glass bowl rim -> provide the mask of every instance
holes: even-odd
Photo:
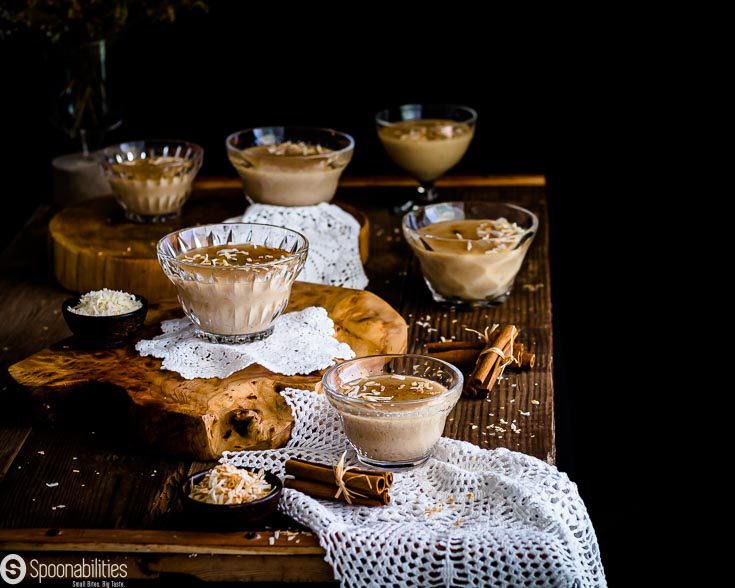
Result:
[[[531,226],[523,231],[525,232],[518,238],[521,239],[529,233],[534,233],[538,230],[539,222],[538,216],[530,210],[515,204],[504,202],[493,202],[474,200],[468,201],[451,201],[432,203],[407,212],[403,217],[401,224],[404,230],[415,232],[417,231],[408,225],[408,217],[413,214],[423,211],[434,206],[450,204],[467,204],[471,205],[475,204],[494,205],[506,206],[517,210],[530,216],[531,220]],[[456,238],[447,237],[431,236],[431,241],[438,241],[457,242]],[[463,239],[463,241],[473,242],[487,242],[489,239],[476,238],[478,239]]]
[[[328,368],[323,375],[321,382],[328,397],[351,406],[376,408],[384,404],[393,406],[406,407],[426,405],[431,401],[447,398],[457,393],[461,394],[464,378],[461,370],[452,364],[443,360],[425,355],[424,354],[377,354],[358,357],[341,362]],[[425,398],[410,400],[393,400],[382,403],[347,397],[331,387],[327,380],[328,376],[342,366],[364,360],[378,358],[415,358],[435,362],[447,367],[458,378],[458,384],[445,392]],[[459,390],[454,389],[459,386]]]
[[[471,116],[467,121],[452,121],[471,125],[476,123],[478,116],[477,111],[473,108],[465,105],[448,103],[407,103],[382,109],[375,114],[375,123],[386,128],[407,120],[391,121],[386,120],[381,116],[393,109],[400,109],[404,107],[439,107],[452,108],[466,111]],[[410,120],[422,120],[420,119],[407,119]]]
[[[291,261],[308,252],[309,246],[309,241],[302,233],[285,227],[264,223],[251,223],[233,222],[231,223],[212,223],[184,228],[173,231],[165,235],[158,241],[156,249],[158,256],[175,263],[186,267],[197,268],[204,268],[231,271],[246,271],[254,267],[261,267],[277,265]],[[249,264],[245,266],[216,266],[181,260],[162,250],[162,245],[165,240],[183,232],[198,229],[205,229],[208,227],[221,226],[224,225],[233,225],[266,227],[279,229],[296,235],[303,240],[303,244],[293,253],[284,258],[265,262],[257,262]]]
[[[99,150],[105,157],[113,155],[117,153],[125,153],[130,152],[125,150],[125,146],[146,145],[182,145],[191,148],[193,154],[185,159],[196,159],[203,154],[204,150],[200,145],[186,140],[174,139],[146,139],[142,140],[137,140],[125,141],[118,143],[109,145]]]
[[[227,136],[225,141],[227,150],[241,152],[245,149],[239,149],[231,144],[232,139],[239,135],[261,129],[269,129],[280,128],[285,130],[300,131],[314,131],[327,133],[340,136],[347,139],[348,143],[345,147],[325,153],[305,156],[301,155],[289,156],[290,159],[306,160],[317,159],[322,159],[346,153],[354,150],[355,142],[354,138],[347,133],[326,127],[314,127],[295,125],[272,125],[268,126],[261,126],[248,128],[233,132]]]

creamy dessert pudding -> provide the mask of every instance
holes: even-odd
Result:
[[[329,399],[341,415],[346,435],[363,463],[380,467],[411,467],[423,463],[442,434],[447,416],[458,400],[462,387],[462,374],[453,366],[443,361],[421,356],[400,355],[396,356],[371,356],[348,361],[332,368],[324,375],[323,383]]]
[[[124,210],[128,219],[138,222],[160,222],[178,215],[190,193],[193,181],[201,166],[203,151],[198,145],[182,142],[140,141],[109,147],[102,151],[102,164],[114,195]]]
[[[207,225],[175,232],[163,238],[158,245],[159,260],[166,274],[176,287],[179,300],[185,313],[198,328],[199,335],[212,341],[226,343],[241,343],[265,338],[272,333],[274,321],[287,306],[293,282],[305,263],[308,249],[308,241],[297,232],[275,226],[244,223],[225,223],[217,225]]]
[[[509,294],[516,276],[521,267],[538,225],[538,219],[529,211],[513,205],[491,203],[452,202],[428,206],[407,214],[403,221],[404,235],[419,260],[425,280],[436,300],[442,302],[488,305],[503,302]]]
[[[435,180],[457,164],[463,157],[474,135],[474,128],[468,124],[444,119],[419,119],[399,122],[379,128],[379,136],[386,151],[393,161],[418,180],[427,182]]]
[[[246,195],[255,202],[284,206],[306,206],[330,201],[335,194],[340,176],[352,157],[354,142],[349,135],[326,129],[317,129],[281,127],[244,130],[227,138],[228,157],[242,179]]]

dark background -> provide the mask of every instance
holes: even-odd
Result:
[[[356,154],[346,173],[354,175],[401,174],[382,151],[375,134],[373,116],[379,109],[402,102],[465,103],[479,110],[478,131],[467,155],[452,174],[546,173],[551,220],[552,267],[557,407],[558,466],[578,484],[598,534],[603,560],[611,583],[626,576],[627,547],[626,540],[627,493],[623,478],[631,441],[619,411],[623,410],[625,382],[611,375],[609,357],[615,357],[624,311],[617,303],[619,282],[610,279],[617,268],[604,221],[617,200],[613,186],[616,160],[610,153],[606,139],[618,123],[614,109],[601,105],[617,88],[592,72],[601,65],[587,54],[582,66],[576,62],[588,48],[581,42],[566,54],[559,49],[560,38],[546,23],[525,20],[498,21],[449,8],[439,15],[382,13],[366,26],[357,15],[337,26],[318,24],[292,8],[279,4],[268,14],[254,14],[251,3],[215,2],[207,15],[188,15],[172,25],[141,26],[110,46],[110,99],[123,111],[124,123],[107,141],[158,137],[183,138],[203,145],[206,153],[201,175],[235,175],[225,157],[224,136],[238,129],[265,124],[294,124],[331,127],[348,132],[356,138]],[[50,200],[50,158],[75,149],[48,122],[49,105],[43,45],[17,37],[0,43],[0,70],[2,74],[2,214],[0,224],[3,245],[39,203]]]

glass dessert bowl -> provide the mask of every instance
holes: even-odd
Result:
[[[473,137],[477,115],[476,111],[469,107],[456,105],[437,105],[407,104],[381,111],[376,116],[377,131],[384,148],[392,160],[419,182],[417,201],[424,203],[433,202],[437,197],[435,181],[460,161],[466,152]],[[408,202],[401,208],[404,212],[410,209],[414,202]]]
[[[350,135],[329,129],[301,127],[259,127],[236,132],[227,137],[226,144],[229,159],[241,177],[247,197],[254,202],[283,206],[306,206],[331,201],[336,191],[339,178],[353,156],[354,140]]]
[[[435,301],[460,305],[493,306],[504,302],[510,293],[515,279],[538,228],[538,218],[531,211],[512,204],[468,201],[439,203],[422,207],[405,215],[402,224],[404,236],[419,260],[424,277]]]
[[[203,149],[198,145],[182,141],[134,141],[107,147],[100,152],[100,161],[115,197],[124,210],[127,218],[135,222],[162,222],[179,215],[184,204],[190,194],[193,181],[202,165]]]
[[[414,467],[423,464],[430,456],[433,448],[442,434],[446,419],[460,397],[463,384],[463,374],[454,366],[441,360],[419,355],[377,355],[353,359],[329,368],[322,378],[323,387],[329,401],[340,414],[348,440],[356,450],[359,461],[369,466],[398,469]]]
[[[246,223],[222,223],[184,229],[171,233],[160,240],[157,247],[159,261],[165,273],[177,289],[178,297],[186,316],[195,324],[199,336],[218,343],[244,343],[266,338],[272,333],[274,321],[287,306],[293,282],[303,267],[308,254],[308,240],[299,233],[285,228],[262,224]]]

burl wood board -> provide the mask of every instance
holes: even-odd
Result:
[[[52,244],[54,274],[60,285],[71,291],[80,292],[107,288],[132,292],[145,296],[152,303],[176,297],[175,289],[160,267],[156,253],[157,242],[166,234],[186,227],[219,222],[243,213],[247,204],[242,193],[217,194],[200,193],[196,192],[185,205],[181,216],[163,223],[151,224],[136,224],[126,220],[119,205],[110,197],[97,198],[66,208],[54,216],[48,227]],[[359,238],[360,252],[363,263],[367,260],[369,252],[369,225],[367,217],[355,208],[343,203],[335,203],[357,219],[361,227]]]
[[[203,460],[218,458],[225,450],[264,449],[282,446],[289,438],[293,421],[290,409],[278,392],[287,387],[315,389],[322,373],[305,376],[281,376],[255,364],[224,379],[217,378],[186,380],[174,372],[160,370],[161,360],[139,356],[132,346],[107,350],[87,350],[76,348],[72,339],[66,339],[9,367],[10,375],[26,389],[35,414],[45,421],[63,420],[78,409],[90,414],[103,426],[120,411],[131,415],[131,425],[138,437],[155,449],[168,454]],[[349,344],[358,357],[372,354],[405,352],[407,345],[407,326],[403,318],[389,304],[370,292],[296,282],[286,312],[300,310],[310,306],[323,306],[334,321],[337,339]],[[175,302],[165,302],[150,309],[141,339],[158,335],[160,320],[183,316]]]

